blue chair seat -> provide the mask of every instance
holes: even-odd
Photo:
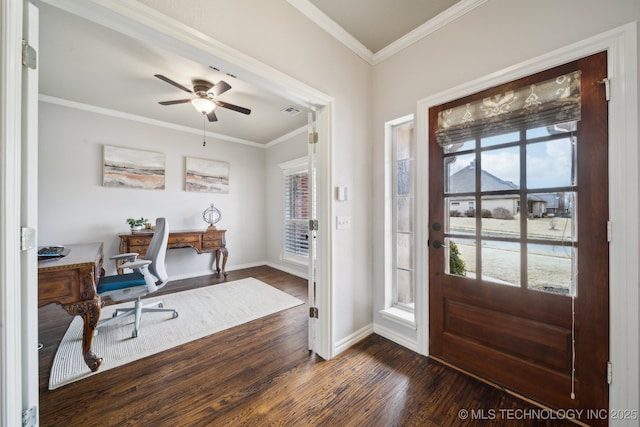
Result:
[[[139,286],[146,286],[146,283],[143,274],[134,272],[120,275],[106,276],[100,278],[98,284],[98,293],[101,293]]]
[[[156,227],[143,259],[146,261],[141,263],[125,264],[124,266],[133,270],[131,273],[101,277],[98,282],[97,287],[98,292],[101,297],[109,297],[110,301],[118,302],[136,299],[134,305],[129,307],[116,308],[111,317],[100,320],[97,325],[96,332],[100,328],[130,316],[134,317],[134,328],[132,334],[133,339],[138,336],[142,314],[149,312],[172,312],[172,318],[178,317],[178,313],[175,309],[163,308],[160,300],[156,299],[143,306],[141,298],[155,292],[166,284],[169,278],[165,268],[165,260],[169,231],[169,227],[164,217],[158,217],[156,221]],[[132,261],[137,261],[136,255]]]

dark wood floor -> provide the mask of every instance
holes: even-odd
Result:
[[[307,350],[307,304],[304,304],[102,373],[52,391],[47,390],[49,372],[56,349],[72,318],[56,305],[40,308],[40,342],[45,346],[40,351],[40,426],[328,426],[552,426],[575,425],[567,422],[535,419],[535,406],[442,364],[419,355],[377,335],[372,335],[330,361],[324,361]],[[253,276],[307,302],[307,288],[304,280],[268,267],[258,267],[229,273],[227,281]],[[161,291],[166,293],[216,284],[223,280],[215,277],[202,277],[171,282]]]

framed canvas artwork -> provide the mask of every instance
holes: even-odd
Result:
[[[223,161],[202,159],[196,158],[186,157],[186,167],[185,190],[191,192],[224,193],[228,193],[229,189],[229,163]]]
[[[103,186],[108,187],[136,188],[145,189],[165,189],[165,153],[155,152],[105,145],[103,147]]]

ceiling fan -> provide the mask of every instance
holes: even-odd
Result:
[[[193,91],[180,84],[160,74],[154,76],[184,91],[197,96],[192,98],[158,102],[162,105],[171,105],[185,103],[191,103],[195,109],[207,117],[211,123],[218,120],[214,110],[216,106],[239,112],[247,115],[251,113],[250,109],[245,108],[216,99],[221,94],[231,89],[230,85],[222,80],[215,84],[209,82],[204,80],[195,80],[192,82],[193,86]]]

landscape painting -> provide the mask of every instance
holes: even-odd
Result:
[[[186,159],[186,191],[195,192],[222,193],[228,193],[229,187],[229,163],[222,161],[201,159],[188,157]]]
[[[165,154],[161,153],[120,147],[103,145],[103,186],[108,187],[114,187],[148,189],[165,189]]]

